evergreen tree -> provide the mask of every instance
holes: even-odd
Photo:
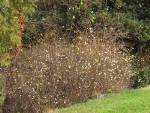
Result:
[[[24,19],[24,15],[25,15],[33,11],[35,5],[35,1],[37,0],[1,0],[0,3],[0,37],[0,65],[3,66],[8,66],[11,62],[11,60],[16,56],[11,56],[9,52],[11,51],[14,52],[13,50],[15,46],[21,46],[21,33],[23,29]]]

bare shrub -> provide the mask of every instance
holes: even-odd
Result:
[[[78,45],[74,45],[68,44],[64,42],[56,42],[52,44],[46,44],[38,45],[26,52],[22,53],[20,60],[16,68],[14,68],[11,74],[12,78],[12,83],[7,90],[9,95],[6,95],[14,101],[9,103],[12,105],[8,104],[6,107],[4,102],[5,113],[10,113],[8,109],[13,113],[19,112],[22,113],[40,113],[46,107],[54,108],[67,106],[72,103],[97,96],[100,94],[115,91],[122,91],[128,88],[132,72],[131,71],[131,67],[124,55],[120,52],[119,48],[121,48],[120,45],[114,42],[108,41],[103,42],[103,41],[96,39],[91,40],[81,41]],[[84,36],[81,37],[84,38]]]

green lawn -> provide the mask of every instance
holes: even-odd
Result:
[[[134,90],[130,90],[120,93],[114,93],[107,96],[89,100],[86,102],[79,103],[71,106],[67,108],[59,109],[55,110],[55,112],[53,113],[150,113],[150,87],[145,87],[147,88],[143,88]],[[50,113],[52,113],[51,111]]]

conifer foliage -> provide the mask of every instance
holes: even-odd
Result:
[[[0,65],[5,66],[11,65],[10,64],[12,60],[14,60],[16,56],[21,49],[21,37],[24,24],[24,14],[26,14],[32,11],[33,11],[35,0],[1,0],[0,3],[0,38]]]

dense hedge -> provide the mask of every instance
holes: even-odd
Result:
[[[66,39],[72,42],[78,42],[81,32],[87,34],[91,39],[96,37],[108,40],[110,37],[112,40],[121,41],[122,43],[126,43],[126,47],[128,48],[130,53],[134,56],[133,64],[137,63],[136,68],[133,65],[133,68],[138,74],[137,70],[144,70],[140,67],[147,67],[150,63],[146,60],[149,56],[149,49],[150,35],[150,21],[149,16],[150,16],[149,12],[150,8],[148,4],[150,4],[148,0],[138,0],[134,1],[124,0],[109,0],[105,1],[105,0],[100,1],[96,0],[73,0],[69,1],[61,0],[49,0],[45,2],[44,0],[39,0],[37,3],[37,8],[35,13],[31,17],[29,22],[25,28],[25,35],[23,36],[23,40],[25,47],[29,47],[46,39],[52,41],[58,39]],[[144,56],[143,65],[140,62]],[[141,64],[141,66],[138,65]]]

